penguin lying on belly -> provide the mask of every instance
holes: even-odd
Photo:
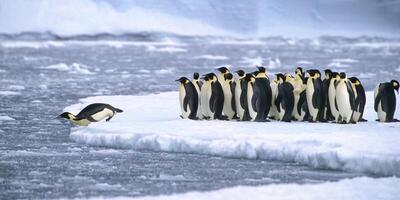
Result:
[[[394,119],[394,115],[396,108],[396,97],[394,91],[395,89],[399,94],[399,82],[395,80],[390,81],[392,82],[381,83],[376,86],[374,93],[374,108],[378,115],[378,121],[383,122],[399,122],[399,120],[398,119]]]
[[[71,114],[73,113],[65,112],[58,116],[58,117],[67,119],[68,120],[72,123],[76,125],[83,126],[87,126],[92,122],[97,122],[107,118],[106,121],[109,121],[116,113],[120,113],[123,112],[122,110],[114,107],[108,104],[100,103],[95,103],[87,106],[76,115]]]

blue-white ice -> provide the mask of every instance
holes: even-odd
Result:
[[[248,36],[261,36],[280,35],[300,37],[322,35],[344,35],[349,36],[374,35],[399,36],[400,32],[399,12],[400,2],[391,0],[360,0],[338,1],[314,0],[299,1],[295,0],[281,1],[277,0],[269,1],[258,0],[242,1],[236,1],[208,0],[204,1],[190,0],[174,1],[176,0],[121,1],[103,0],[99,1],[91,0],[49,1],[45,0],[34,1],[12,0],[0,1],[0,32],[6,33],[33,32],[51,32],[61,35],[108,33],[116,34],[138,32],[164,32],[185,35],[225,35]]]
[[[302,122],[284,123],[280,122],[260,123],[229,121],[202,121],[184,120],[179,118],[178,92],[168,92],[143,96],[100,96],[81,99],[80,103],[66,108],[65,110],[78,111],[88,104],[95,102],[107,102],[126,111],[117,115],[109,122],[94,123],[87,127],[78,127],[71,130],[70,138],[74,141],[90,145],[117,148],[142,149],[157,151],[206,154],[227,157],[274,160],[290,162],[296,162],[316,168],[344,170],[374,174],[382,176],[400,176],[400,123],[379,123],[375,121],[376,115],[373,109],[373,92],[367,92],[367,101],[365,117],[369,122],[348,125],[325,123],[310,123]],[[400,117],[400,112],[396,112],[396,118]],[[400,108],[400,102],[396,105]]]

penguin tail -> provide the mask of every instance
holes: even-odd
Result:
[[[123,112],[124,111],[118,108],[114,108],[115,112],[120,113],[121,113]]]

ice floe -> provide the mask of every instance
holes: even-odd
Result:
[[[195,57],[197,59],[201,59],[216,60],[228,60],[229,58],[230,57],[220,55],[216,55],[206,54],[204,55],[203,55]]]
[[[320,184],[273,184],[265,186],[250,187],[248,186],[240,186],[213,191],[205,192],[190,192],[182,194],[167,195],[161,196],[152,196],[135,198],[123,197],[111,198],[114,200],[136,199],[145,200],[184,200],[189,199],[194,200],[201,199],[213,200],[236,199],[243,199],[262,200],[266,199],[273,200],[277,199],[294,200],[304,199],[311,200],[318,200],[322,199],[327,200],[334,200],[338,199],[345,200],[364,199],[362,200],[374,199],[397,200],[400,195],[400,179],[395,177],[374,179],[373,178],[361,177],[362,178],[347,179],[336,182],[328,182]],[[102,197],[92,198],[93,199],[103,199]]]
[[[0,96],[9,96],[20,95],[21,93],[20,92],[12,91],[0,91]]]
[[[0,121],[7,121],[16,120],[14,118],[7,116],[0,116]]]
[[[79,103],[65,108],[65,110],[77,112],[89,103],[98,102],[109,103],[124,110],[122,114],[116,116],[109,122],[92,123],[89,127],[72,127],[70,137],[73,141],[89,145],[116,148],[122,148],[143,149],[157,151],[195,153],[238,158],[275,160],[301,163],[316,168],[344,170],[384,175],[393,175],[400,176],[400,123],[379,123],[375,121],[376,115],[373,109],[372,92],[367,92],[367,100],[365,118],[370,121],[364,123],[341,125],[343,124],[295,122],[290,123],[278,122],[260,123],[229,121],[196,121],[179,119],[180,111],[177,91],[143,96],[100,96],[81,99]],[[395,116],[400,119],[399,110]],[[396,106],[400,107],[399,100]]]
[[[70,65],[68,65],[64,63],[59,63],[57,64],[41,67],[39,68],[44,69],[50,69],[54,70],[63,71],[74,74],[93,74],[95,73],[89,70],[89,66],[83,64],[77,63],[73,63]]]

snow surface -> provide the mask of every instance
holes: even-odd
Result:
[[[345,125],[341,124],[297,122],[288,123],[280,122],[263,123],[230,121],[197,121],[180,119],[178,92],[167,92],[166,93],[154,94],[143,96],[100,96],[81,99],[79,103],[65,108],[66,111],[73,111],[77,112],[89,103],[98,102],[105,102],[124,110],[124,113],[117,114],[110,122],[93,123],[88,127],[74,127],[71,131],[70,138],[74,141],[90,145],[117,148],[123,148],[144,149],[156,151],[179,152],[195,153],[238,158],[276,160],[301,163],[317,168],[344,170],[369,173],[380,175],[391,175],[400,176],[400,123],[380,123],[375,121],[376,115],[373,109],[372,92],[367,92],[367,101],[365,117],[369,122]],[[395,117],[400,118],[399,111]],[[399,100],[396,106],[400,107]]]
[[[1,116],[0,114],[0,121],[5,121],[16,120],[14,118],[7,116]]]
[[[328,182],[320,184],[306,184],[302,185],[296,184],[271,184],[271,185],[255,187],[241,186],[213,191],[207,192],[192,192],[181,194],[177,194],[166,196],[152,196],[135,198],[123,197],[112,198],[110,199],[117,200],[133,199],[142,200],[184,200],[188,199],[193,200],[202,200],[204,199],[211,200],[240,199],[265,200],[263,199],[273,200],[277,199],[282,200],[301,200],[305,199],[310,200],[335,200],[339,199],[344,200],[364,200],[371,199],[397,200],[400,195],[400,179],[396,178],[384,178],[376,179],[363,177],[361,178],[347,179],[336,182]],[[97,197],[92,199],[109,199],[109,198]]]

